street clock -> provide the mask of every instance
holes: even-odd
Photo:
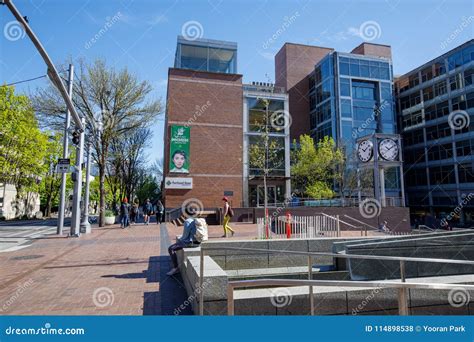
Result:
[[[371,160],[373,155],[373,144],[371,140],[363,140],[358,144],[357,153],[358,156],[361,161],[365,163]]]
[[[394,161],[396,160],[399,153],[399,148],[398,144],[395,140],[388,138],[384,138],[386,139],[381,140],[378,145],[378,151],[381,158],[388,161]]]

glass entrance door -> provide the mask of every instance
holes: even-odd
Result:
[[[276,186],[272,185],[271,186],[267,186],[267,205],[270,206],[276,206]],[[258,207],[264,207],[264,188],[263,184],[258,186],[257,197],[257,201]]]

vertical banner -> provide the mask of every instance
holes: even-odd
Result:
[[[171,126],[170,143],[170,162],[169,167],[170,173],[178,173],[185,174],[189,173],[190,161],[190,157],[189,153],[190,149],[190,127],[173,125]]]

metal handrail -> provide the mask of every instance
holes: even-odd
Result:
[[[365,227],[365,236],[367,236],[367,226],[375,230],[379,230],[377,228],[368,224],[364,222],[354,218],[346,214],[344,214],[344,216],[357,222],[361,224],[365,225],[366,229]]]
[[[308,279],[312,282],[312,256],[330,256],[338,258],[351,259],[380,260],[395,261],[399,261],[400,265],[400,281],[405,284],[406,275],[405,262],[411,261],[416,262],[446,263],[451,264],[474,265],[474,261],[468,260],[429,258],[403,257],[372,255],[343,254],[323,252],[308,252],[296,251],[278,250],[237,247],[205,247],[201,244],[200,251],[199,302],[199,314],[204,316],[204,291],[203,284],[204,278],[204,261],[205,251],[220,250],[232,250],[245,251],[269,254],[280,254],[303,255],[308,257]],[[399,304],[400,315],[408,315],[408,296],[406,290],[407,288],[401,287],[399,293],[399,300],[404,302]],[[311,315],[314,315],[314,301],[312,284],[309,289],[311,308]],[[272,281],[288,281],[286,280],[277,280],[273,279]],[[359,282],[365,284],[369,284],[372,282]],[[350,281],[348,283],[352,284],[357,282]],[[436,284],[441,286],[442,284]]]
[[[257,280],[244,280],[228,282],[227,289],[227,307],[228,315],[234,316],[234,290],[238,288],[255,287],[266,287],[283,286],[287,287],[304,286],[309,286],[310,290],[311,311],[311,315],[314,315],[314,304],[313,286],[348,287],[392,288],[398,289],[398,297],[399,315],[408,315],[408,298],[406,295],[406,289],[425,289],[450,290],[460,285],[458,284],[419,283],[413,282],[402,282],[402,283],[383,281],[378,282],[372,281],[368,282],[358,281],[342,281],[320,280],[283,279],[259,279]],[[474,285],[463,285],[463,288],[474,290]]]

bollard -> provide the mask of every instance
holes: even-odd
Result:
[[[291,215],[288,211],[286,214],[286,231],[287,239],[290,239],[291,237]]]

